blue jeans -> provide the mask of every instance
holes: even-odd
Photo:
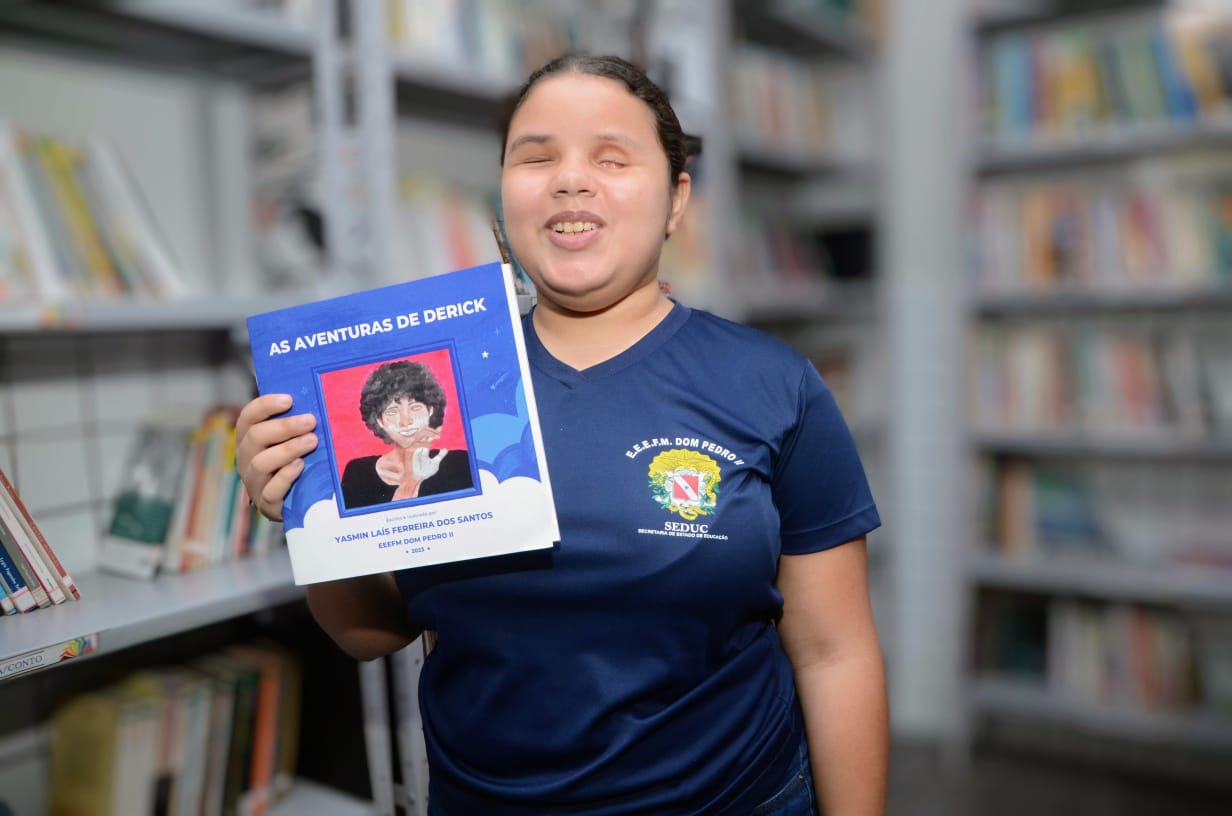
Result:
[[[782,786],[776,793],[753,810],[751,816],[818,816],[818,807],[814,791],[809,755],[806,741],[802,739],[791,772]]]

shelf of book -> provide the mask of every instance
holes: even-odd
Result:
[[[244,297],[196,297],[164,301],[145,300],[75,301],[56,304],[5,304],[0,314],[0,336],[53,331],[58,332],[97,333],[133,331],[202,330],[225,330],[242,327],[247,316],[284,307],[311,298],[308,294],[287,294]]]
[[[766,144],[744,142],[738,146],[738,159],[744,169],[760,172],[794,176],[812,176],[821,175],[851,178],[856,178],[868,175],[867,166],[861,162],[842,157],[810,153],[791,147],[781,148]]]
[[[1153,432],[1141,431],[1116,435],[1054,432],[1021,432],[979,431],[972,438],[974,446],[983,454],[1035,458],[1061,458],[1219,464],[1224,465],[1232,464],[1232,438],[1196,438],[1163,431]]]
[[[973,714],[1005,726],[987,732],[1009,742],[1038,736],[1035,747],[1060,756],[1090,742],[1090,758],[1129,768],[1143,750],[1165,745],[1226,751],[1232,744],[1232,721],[1221,681],[1226,661],[1219,632],[1232,602],[1219,495],[1232,460],[1232,441],[1222,408],[1223,323],[1232,306],[1232,290],[1222,262],[1221,187],[1232,139],[1228,86],[1219,81],[1218,59],[1232,31],[1214,15],[1185,17],[1183,5],[1143,0],[988,2],[1006,12],[996,20],[978,13],[969,24],[979,68],[972,104],[973,150],[966,166],[972,196],[972,288],[966,307],[974,352],[968,454],[995,499],[968,519],[975,541],[995,522],[998,540],[966,556],[964,574],[971,594],[978,667],[969,679]],[[1127,387],[1132,366],[1151,380],[1149,388]]]
[[[93,654],[111,652],[296,600],[303,596],[303,589],[292,582],[289,557],[285,549],[279,549],[266,556],[242,559],[180,575],[164,575],[150,581],[121,577],[101,572],[91,572],[73,576],[81,592],[81,600],[48,607],[0,621],[0,677],[15,676],[19,672],[4,669],[27,655],[96,634],[98,640]]]
[[[1112,558],[1060,557],[1015,558],[983,554],[970,565],[971,580],[983,587],[1046,594],[1066,594],[1111,601],[1133,601],[1143,603],[1232,606],[1232,569],[1180,564],[1136,564],[1119,561]]]
[[[35,36],[50,36],[61,42],[69,41],[114,51],[130,58],[137,57],[173,63],[197,60],[219,64],[245,56],[278,55],[307,63],[313,48],[313,33],[307,25],[290,21],[277,13],[246,10],[238,6],[157,0],[126,0],[118,3],[92,4],[12,3],[7,5],[0,17],[12,30]]]
[[[373,816],[372,804],[307,778],[295,778],[282,796],[271,804],[268,811],[269,816]],[[25,763],[25,767],[37,771],[40,779],[45,775],[48,758],[52,749],[53,729],[49,721],[12,734],[0,735],[0,768],[10,772],[16,764]],[[25,813],[21,806],[30,805],[29,813],[44,812],[48,791],[25,791],[21,792],[28,798],[6,803],[17,806],[19,813]]]
[[[1047,0],[1001,0],[988,3],[973,16],[972,26],[977,34],[986,36],[1010,29],[1050,22],[1058,22],[1100,11],[1158,7],[1161,0],[1084,0],[1065,2],[1051,2]]]
[[[761,2],[739,0],[736,4],[737,24],[742,33],[750,40],[773,45],[786,50],[806,52],[822,51],[849,59],[864,60],[870,57],[873,48],[871,35],[854,15],[820,2],[804,3],[797,0],[765,0]]]
[[[1159,745],[1181,745],[1226,750],[1232,748],[1232,717],[1200,710],[1187,712],[1159,711],[1124,706],[1098,705],[1068,698],[1050,691],[1043,682],[985,675],[977,677],[972,683],[971,694],[976,710],[984,715],[1003,715],[1029,719],[1038,724],[1053,724],[1068,729],[1076,728],[1102,738],[1120,739]]]
[[[1200,312],[1232,310],[1232,285],[1200,289],[1132,288],[1105,291],[1079,290],[1038,293],[1022,293],[981,294],[976,297],[973,307],[978,316],[985,317],[1042,317],[1056,315],[1089,315],[1147,313]]]
[[[769,281],[754,281],[742,287],[740,292],[741,318],[752,323],[811,321],[830,323],[869,320],[876,314],[875,293],[870,283],[838,283],[818,278],[801,278],[785,273]]]
[[[395,53],[391,58],[392,72],[396,82],[400,110],[414,111],[416,115],[448,120],[490,129],[495,128],[501,107],[507,96],[517,89],[515,78],[485,76],[468,69],[460,69]]]
[[[812,223],[829,225],[850,224],[867,224],[873,222],[877,214],[876,183],[868,177],[853,176],[848,178],[809,180],[796,186],[788,197],[788,210],[798,219]]]
[[[1152,124],[1123,125],[1058,137],[1054,139],[1025,139],[1019,144],[989,144],[980,149],[976,163],[977,170],[983,175],[1098,164],[1199,149],[1232,147],[1232,119],[1225,118],[1197,123],[1177,122],[1163,122]]]

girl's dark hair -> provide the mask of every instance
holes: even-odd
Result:
[[[393,443],[378,423],[386,407],[394,400],[405,397],[433,408],[428,421],[429,427],[440,428],[443,420],[446,401],[444,391],[429,368],[421,363],[404,361],[382,364],[370,374],[361,391],[360,398],[360,412],[365,423],[374,434],[384,442]]]
[[[541,79],[559,74],[572,73],[608,78],[620,82],[632,94],[646,104],[654,115],[658,136],[669,162],[669,182],[674,189],[677,185],[680,173],[684,171],[687,157],[700,153],[700,141],[685,135],[666,94],[636,66],[620,57],[568,54],[552,60],[533,72],[519,90],[507,100],[501,121],[501,167],[505,157],[504,153],[513,117],[531,90]]]

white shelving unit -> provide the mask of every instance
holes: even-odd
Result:
[[[1004,676],[996,666],[978,665],[968,679],[974,723],[1003,719],[1065,735],[1043,743],[1045,751],[1063,747],[1099,757],[1100,749],[1083,741],[1106,741],[1188,752],[1225,752],[1232,744],[1232,718],[1205,700],[1157,707],[1149,703],[1106,704],[1072,692],[1047,664],[1075,659],[1060,630],[1074,621],[1062,616],[1057,605],[1079,598],[1086,609],[1133,608],[1148,616],[1161,609],[1190,625],[1204,616],[1222,618],[1232,612],[1232,579],[1228,570],[1170,560],[1162,551],[1158,560],[1115,555],[1118,544],[1114,530],[1108,557],[1051,555],[1045,547],[1020,557],[1001,554],[1002,542],[986,540],[984,532],[971,532],[964,571],[976,618],[968,632],[980,629],[981,597],[1028,598],[1043,611],[1044,665],[1041,677]],[[989,419],[968,418],[967,441],[972,463],[1015,461],[1050,467],[1153,470],[1158,479],[1175,468],[1224,473],[1232,463],[1232,448],[1223,436],[1186,434],[1172,429],[1131,431],[1080,431],[1053,428],[1004,430],[981,427]],[[1024,137],[1000,143],[975,140],[977,147],[966,168],[971,184],[999,183],[1006,179],[1056,179],[1061,173],[1095,167],[1108,171],[1138,160],[1232,146],[1232,131],[1226,118],[1200,121],[1108,126],[1047,138]],[[1063,282],[1052,291],[974,292],[968,304],[968,320],[973,331],[982,326],[1165,325],[1187,331],[1195,318],[1218,319],[1232,308],[1232,289],[1134,288],[1130,280],[1123,288],[1105,291],[1082,290]],[[1161,3],[1130,2],[1065,4],[1044,2],[1030,13],[971,24],[977,51],[992,38],[1026,25],[1032,34],[1098,19],[1082,15],[1098,10],[1100,25],[1127,13],[1140,21]],[[1091,634],[1084,647],[1090,656],[1118,646],[1121,660],[1129,660],[1130,642],[1115,640],[1116,629],[1108,623],[1109,632]],[[1127,664],[1112,682],[1133,687],[1139,667]],[[993,618],[979,638],[1007,637]],[[1138,642],[1134,654],[1147,662],[1159,657]],[[969,531],[984,530],[983,520],[971,512]],[[1125,754],[1115,754],[1117,761],[1137,761]],[[1036,524],[1029,510],[1026,524]]]
[[[269,811],[270,816],[379,816],[377,809],[371,804],[323,786],[309,780],[301,779],[295,781],[289,793],[273,805]]]
[[[6,87],[0,98],[0,118],[15,125],[72,137],[112,136],[123,154],[133,123],[105,110],[114,97],[141,108],[124,83],[131,80],[155,89],[149,120],[141,126],[154,145],[167,111],[198,117],[188,129],[203,149],[179,144],[159,153],[159,162],[178,155],[187,164],[162,171],[180,182],[177,190],[149,202],[165,228],[171,215],[169,243],[205,274],[199,295],[169,302],[132,300],[5,303],[0,311],[0,351],[7,365],[0,403],[0,465],[15,476],[19,490],[38,468],[25,463],[28,454],[57,436],[74,449],[69,461],[86,470],[92,460],[104,474],[127,443],[106,434],[127,429],[163,387],[145,382],[164,375],[168,395],[192,393],[214,402],[247,398],[242,365],[225,377],[212,370],[216,362],[191,358],[243,341],[245,316],[314,297],[309,290],[266,295],[247,273],[258,269],[243,234],[228,230],[249,216],[249,190],[212,164],[244,159],[246,114],[240,100],[254,84],[310,77],[329,41],[327,31],[231,0],[211,4],[174,0],[123,0],[108,4],[21,2],[0,7],[0,59],[20,67],[25,60],[53,66],[60,77],[84,76],[79,98],[39,97],[44,90]],[[106,514],[106,485],[92,474],[88,500],[63,510],[30,508],[81,590],[81,599],[0,620],[0,699],[4,708],[30,705],[38,718],[51,698],[28,699],[33,686],[57,688],[55,667],[140,648],[150,643],[302,600],[304,588],[294,585],[285,549],[183,575],[164,575],[148,582],[98,572],[88,543],[64,541],[54,533],[93,538]],[[285,814],[370,814],[371,805],[304,779],[270,812]],[[28,426],[41,405],[68,405],[45,419],[59,430]],[[109,96],[95,101],[89,83],[95,65]],[[147,369],[150,353],[164,356],[168,369],[160,373]],[[65,348],[85,357],[66,364]],[[173,239],[191,235],[188,250]],[[81,523],[65,522],[70,509]],[[57,77],[58,89],[74,84]],[[331,0],[318,4],[332,13]],[[144,155],[126,157],[138,165]],[[220,109],[226,122],[213,120]]]
[[[1139,291],[1096,292],[1092,291],[1071,291],[1052,295],[1012,294],[995,295],[987,294],[978,296],[972,308],[980,317],[1040,317],[1074,315],[1160,314],[1164,313],[1197,314],[1222,311],[1232,309],[1232,288],[1210,288],[1172,291],[1162,289]]]
[[[359,48],[348,58],[331,50],[332,26],[315,29],[285,23],[272,14],[242,9],[239,0],[210,5],[182,0],[127,0],[110,4],[24,2],[0,9],[0,46],[11,43],[24,51],[64,53],[86,62],[95,59],[129,69],[239,83],[274,78],[351,73],[358,93],[370,99],[387,94],[392,105],[361,123],[358,150],[369,180],[389,171],[385,158],[398,116],[413,116],[458,128],[464,145],[477,127],[488,134],[500,104],[521,77],[482,78],[376,49]],[[845,323],[876,320],[876,292],[871,286],[817,285],[802,291],[783,289],[752,303],[724,289],[732,282],[729,242],[735,240],[736,205],[747,172],[787,177],[803,218],[864,224],[879,217],[875,185],[866,167],[733,142],[725,123],[726,59],[737,30],[794,53],[820,53],[866,65],[876,58],[870,36],[844,20],[786,0],[766,4],[732,1],[699,5],[697,25],[703,30],[707,98],[685,97],[678,109],[686,129],[705,136],[705,187],[710,201],[704,233],[715,270],[697,304],[737,318]],[[163,577],[151,583],[134,582],[66,564],[82,588],[83,600],[0,622],[0,670],[25,656],[81,638],[97,636],[96,654],[106,654],[301,598],[302,590],[292,584],[285,552],[188,575]],[[0,316],[0,343],[52,334],[90,341],[96,335],[192,334],[241,338],[243,317],[323,294],[303,291],[277,295],[234,293],[220,285],[209,287],[209,295],[174,303],[74,303],[7,307]],[[275,813],[371,813],[370,805],[336,799],[332,792],[302,783]],[[336,243],[335,265],[344,273],[368,263],[374,279],[381,280],[380,258],[365,258],[353,246]],[[203,268],[225,274],[228,268],[218,225],[210,223]],[[878,446],[880,425],[852,416],[862,448]],[[369,190],[362,206],[379,222],[382,190]],[[327,155],[340,146],[336,132],[322,134]],[[318,100],[325,113],[337,115],[338,98]],[[377,224],[372,239],[379,253],[387,236]],[[374,9],[360,6],[354,14],[371,15]],[[21,429],[0,437],[14,442]],[[320,3],[331,14],[334,2]]]
[[[175,0],[127,0],[106,5],[32,2],[7,5],[0,13],[6,34],[0,45],[22,49],[18,56],[43,49],[76,65],[122,66],[124,71],[164,73],[205,94],[211,81],[242,86],[248,81],[263,81],[263,73],[291,66],[301,75],[308,76],[319,41],[315,30],[235,2],[206,5]],[[66,563],[83,588],[84,600],[4,622],[3,658],[97,631],[103,648],[110,650],[237,615],[298,596],[284,554],[248,563],[233,564],[199,575],[165,577],[147,585],[94,573],[92,563]],[[104,335],[169,336],[172,347],[188,336],[219,335],[225,345],[233,335],[242,339],[245,316],[303,300],[307,293],[254,294],[249,287],[234,293],[226,282],[207,281],[204,294],[171,301],[125,299],[6,304],[0,315],[0,342],[40,335],[80,338],[84,349]],[[106,136],[109,123],[85,113],[77,118],[78,136]],[[27,430],[17,425],[23,413],[9,411],[3,439],[16,450]],[[27,373],[37,367],[23,359],[9,399],[20,401]],[[182,190],[183,199],[216,194],[218,190]],[[225,209],[246,209],[249,201],[210,203]],[[83,434],[105,420],[83,417]],[[54,386],[67,394],[73,386],[70,376]],[[49,100],[48,107],[71,108],[71,100]],[[19,109],[32,108],[36,101],[11,100]],[[0,103],[0,119],[12,116],[8,103]],[[101,380],[80,387],[100,390],[109,384]],[[2,463],[12,472],[13,452]],[[199,86],[193,84],[197,75],[205,78]],[[144,359],[132,364],[139,371]],[[122,367],[121,359],[107,364]]]
[[[889,386],[887,352],[883,342],[883,278],[879,255],[883,213],[879,176],[873,159],[879,147],[864,142],[857,153],[841,127],[861,128],[844,118],[863,120],[869,141],[878,133],[881,54],[873,35],[857,17],[845,15],[820,2],[731,2],[728,40],[744,42],[775,56],[788,56],[826,72],[841,72],[846,78],[859,77],[868,90],[857,109],[840,93],[831,99],[829,140],[821,152],[765,142],[746,132],[729,141],[721,137],[719,147],[731,168],[730,188],[733,202],[811,234],[862,233],[868,236],[870,267],[851,277],[830,277],[815,269],[793,274],[777,269],[725,270],[723,277],[734,296],[733,317],[785,338],[813,360],[846,359],[847,420],[852,429],[888,530],[893,509],[884,470],[887,466],[885,418],[881,410]],[[889,587],[894,545],[885,529],[870,535],[870,582],[877,622],[891,672],[895,669],[892,653],[895,593]],[[725,215],[731,237],[740,236],[739,212],[734,208]],[[722,257],[740,258],[740,248],[730,240]],[[724,81],[731,84],[739,61],[732,61]],[[850,275],[852,270],[836,268],[829,272]]]
[[[1232,748],[1232,723],[1215,719],[1204,713],[1168,713],[1068,700],[1040,684],[998,677],[984,677],[975,681],[972,690],[974,708],[985,715],[1010,715],[1056,726],[1072,731],[1076,729],[1102,739],[1115,739],[1162,747],[1181,744],[1225,751]]]
[[[42,332],[58,332],[64,334],[93,334],[123,332],[175,331],[229,331],[242,328],[248,315],[285,307],[301,301],[304,295],[292,295],[252,297],[205,297],[160,302],[114,301],[69,301],[59,304],[12,304],[0,314],[0,334],[15,335]]]
[[[970,579],[984,587],[1035,593],[1072,595],[1099,600],[1169,605],[1224,606],[1228,600],[1227,576],[1200,566],[1145,564],[1132,564],[1117,560],[1074,557],[1012,559],[985,555],[974,560],[970,568]]]
[[[77,639],[90,639],[96,644],[90,656],[101,655],[298,600],[303,597],[303,588],[293,584],[289,559],[284,549],[265,556],[248,558],[182,575],[167,575],[151,581],[116,576],[103,572],[89,572],[73,576],[82,594],[82,600],[57,605],[5,620],[0,643],[0,679],[56,666],[56,656],[48,654],[35,665],[25,665],[27,656],[55,650]]]

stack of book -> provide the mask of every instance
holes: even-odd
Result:
[[[180,665],[137,672],[115,684],[71,698],[53,714],[49,781],[50,812],[105,814],[112,816],[143,813],[260,814],[290,789],[298,755],[302,670],[298,656],[274,643],[238,644]]]
[[[1232,335],[1220,324],[1184,329],[1090,324],[997,325],[980,329],[973,341],[972,413],[983,430],[1100,434],[1104,436],[1149,433],[1165,437],[1202,438],[1227,437],[1232,431],[1232,366],[1228,364]]]
[[[1097,135],[1140,133],[1161,126],[1186,126],[1204,120],[1225,119],[1232,96],[1232,72],[1228,58],[1232,43],[1232,18],[1225,12],[1182,9],[1172,13],[1153,11],[1137,17],[1121,15],[1058,29],[1009,33],[993,39],[983,56],[982,70],[985,131],[992,142],[1003,145],[1030,140],[1069,140]]]
[[[1232,221],[1226,216],[1232,206],[1232,164],[1225,150],[1135,163],[1129,171],[1068,173],[1064,179],[991,181],[981,186],[973,202],[978,253],[977,284],[984,294],[1055,293],[1193,292],[1232,287]]]
[[[80,598],[80,593],[74,581],[62,565],[5,473],[0,469],[0,609],[6,615],[22,613]]]
[[[169,298],[188,294],[184,276],[165,245],[137,189],[114,148],[102,141],[80,144],[0,124],[0,303],[20,302],[49,303],[80,299]]]
[[[188,572],[248,555],[268,553],[278,537],[274,526],[251,506],[235,466],[235,410],[222,408],[207,413],[195,429],[170,421],[150,420],[133,441],[124,483],[114,500],[112,520],[100,546],[100,567],[106,571],[149,579],[160,571],[174,573]]]
[[[858,68],[810,61],[745,42],[735,50],[730,95],[732,114],[740,143],[746,148],[781,153],[799,160],[859,162],[867,157],[868,141],[865,86]]]

